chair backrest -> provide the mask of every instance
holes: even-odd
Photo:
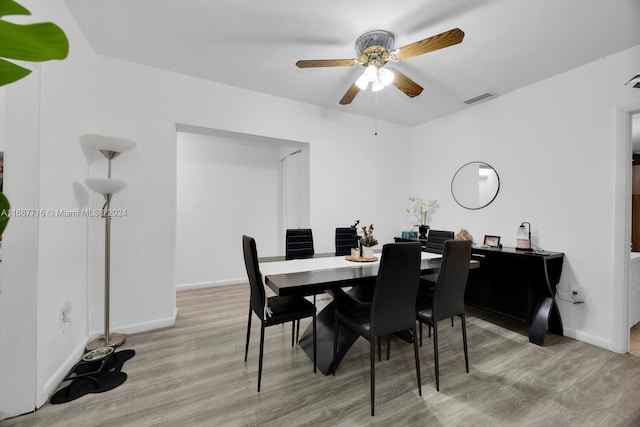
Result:
[[[445,241],[454,239],[454,231],[434,230],[429,230],[425,247],[425,251],[428,252],[442,254]]]
[[[338,227],[335,231],[335,256],[350,255],[352,248],[358,248],[358,242],[357,229],[352,227]]]
[[[421,259],[421,244],[417,242],[386,243],[383,247],[371,308],[371,330],[372,336],[383,336],[387,334],[415,328],[415,307],[418,287],[420,279]]]
[[[261,273],[259,267],[255,240],[251,237],[243,234],[242,241],[245,267],[247,272],[250,286],[250,304],[251,308],[258,316],[261,320],[265,320],[265,310],[266,296]]]
[[[286,241],[285,256],[287,260],[312,257],[314,254],[313,235],[311,229],[286,229]]]
[[[445,242],[440,272],[438,278],[434,291],[433,302],[433,316],[435,321],[437,321],[464,313],[464,297],[468,275],[472,249],[472,242],[464,240],[449,240]]]

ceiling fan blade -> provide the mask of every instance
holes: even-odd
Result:
[[[296,62],[296,66],[299,68],[330,67],[347,66],[352,66],[358,63],[356,59],[328,59],[324,60],[300,60]]]
[[[409,44],[398,49],[398,53],[395,55],[398,60],[402,60],[410,58],[460,43],[464,37],[464,32],[458,28],[456,28],[437,35]]]
[[[393,83],[396,87],[407,95],[411,98],[418,96],[424,89],[414,81],[396,69],[389,69],[394,73],[395,77]]]
[[[360,90],[354,82],[349,88],[342,98],[339,102],[341,105],[345,105],[350,104],[359,92]]]

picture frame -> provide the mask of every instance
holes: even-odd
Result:
[[[501,237],[500,236],[490,235],[485,235],[484,238],[483,245],[485,246],[498,248],[501,247],[500,241]]]

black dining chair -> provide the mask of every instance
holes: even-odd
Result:
[[[352,248],[358,248],[358,240],[357,229],[353,227],[337,227],[335,230],[335,256],[350,255]]]
[[[441,254],[443,253],[444,245],[445,241],[454,239],[454,232],[445,230],[429,230],[426,243],[423,249],[426,252]],[[421,276],[421,280],[419,288],[419,292],[426,293],[432,293],[437,281],[438,273]],[[452,317],[451,321],[451,325],[454,326],[454,321]]]
[[[438,342],[438,321],[456,316],[461,318],[463,341],[463,346],[466,370],[469,374],[468,351],[466,329],[464,297],[471,257],[472,242],[464,240],[447,240],[444,245],[441,269],[432,295],[424,294],[418,294],[416,305],[416,318],[419,322],[420,343],[422,346],[422,323],[426,324],[433,329],[434,362],[435,372],[436,388],[439,392],[439,365]]]
[[[454,239],[454,231],[438,230],[429,230],[426,241],[424,250],[427,252],[442,254],[443,253],[444,245],[445,241]]]
[[[264,336],[265,328],[271,326],[288,322],[298,322],[298,329],[300,319],[312,317],[313,353],[314,374],[316,370],[316,306],[301,296],[274,296],[267,298],[259,267],[255,240],[251,237],[244,235],[242,239],[244,260],[250,286],[250,300],[245,353],[245,363],[247,359],[250,339],[250,333],[252,317],[252,312],[256,314],[260,320],[261,326],[257,392],[260,392],[264,349]]]
[[[397,332],[410,331],[413,335],[415,362],[419,393],[421,396],[421,385],[418,346],[415,331],[416,326],[415,311],[416,297],[421,265],[421,244],[416,242],[384,244],[383,248],[372,302],[355,304],[349,307],[337,307],[335,313],[334,336],[334,360],[337,360],[337,348],[339,329],[342,324],[370,341],[371,416],[374,416],[375,390],[375,375],[374,344],[375,338],[387,337],[387,350],[389,342],[389,335]],[[335,375],[337,366],[334,366],[333,375]]]
[[[287,260],[309,258],[314,256],[314,246],[312,229],[307,228],[303,229],[286,229],[285,250],[285,257]]]

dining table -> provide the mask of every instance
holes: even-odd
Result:
[[[317,354],[316,359],[317,368],[326,375],[332,373],[359,335],[344,326],[339,329],[336,357],[334,361],[334,324],[336,307],[342,307],[361,302],[358,295],[371,294],[376,280],[381,256],[379,252],[374,252],[374,259],[364,260],[352,260],[350,256],[335,256],[331,254],[316,254],[310,258],[287,260],[282,257],[259,258],[259,267],[265,283],[276,295],[314,296],[325,292],[332,296],[332,300],[317,314],[316,335]],[[442,255],[428,252],[421,252],[421,275],[436,274],[440,269]],[[313,348],[312,329],[309,325],[300,338],[299,345],[313,359]],[[470,260],[470,268],[478,268],[479,261]]]

